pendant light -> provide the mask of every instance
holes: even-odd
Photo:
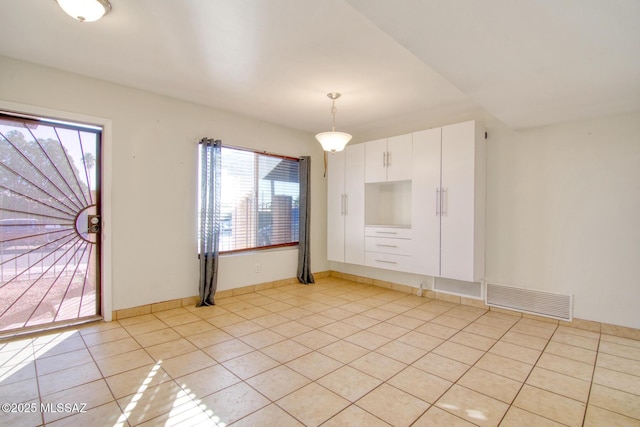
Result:
[[[335,152],[342,151],[346,145],[351,139],[352,135],[342,132],[335,132],[335,115],[337,110],[335,106],[335,100],[339,98],[342,94],[334,92],[326,94],[332,101],[332,106],[331,111],[333,118],[333,122],[332,131],[319,133],[315,136],[322,146],[325,151],[334,153]]]
[[[68,15],[81,22],[91,22],[96,21],[111,11],[111,3],[107,0],[56,0],[58,4]]]

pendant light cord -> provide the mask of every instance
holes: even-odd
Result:
[[[333,121],[332,132],[335,132],[335,117],[337,110],[335,106],[335,99],[332,99],[332,105],[331,112],[333,117]]]

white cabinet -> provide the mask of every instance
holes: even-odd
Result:
[[[328,260],[344,262],[344,209],[345,187],[345,169],[346,147],[344,151],[332,153],[328,154],[327,173],[327,256]]]
[[[472,282],[484,279],[485,165],[485,149],[484,130],[474,121],[462,123],[350,146],[343,151],[329,155],[328,172],[328,260]]]
[[[380,268],[407,272],[411,270],[412,257],[411,234],[411,230],[406,228],[386,227],[365,227],[365,265]]]
[[[485,151],[484,132],[475,121],[471,121],[414,133],[413,184],[412,200],[413,210],[412,216],[414,265],[412,270],[416,273],[467,281],[479,281],[484,275],[485,172]]]
[[[485,215],[486,147],[483,129],[474,121],[442,127],[442,134],[441,215],[441,276],[458,280],[475,281],[481,280],[484,276],[485,258]]]
[[[386,182],[387,178],[386,156],[387,150],[387,139],[379,139],[381,140],[370,141],[365,143],[366,148],[365,151],[365,182],[369,183],[372,182]]]
[[[412,251],[411,240],[407,239],[384,237],[379,237],[365,236],[365,252],[378,252],[398,255],[411,256]]]
[[[413,243],[415,256],[414,261],[414,272],[435,277],[440,276],[440,191],[441,127],[415,133],[413,151],[414,155],[413,168],[412,214]]]
[[[411,180],[412,150],[412,134],[408,134],[389,138],[372,141],[365,143],[365,182],[369,183],[407,180]]]
[[[346,147],[344,151],[328,154],[327,178],[328,182],[327,219],[327,256],[328,260],[364,265],[364,144],[357,144]]]

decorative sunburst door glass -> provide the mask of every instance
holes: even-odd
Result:
[[[1,114],[0,119],[0,334],[16,330],[40,329],[94,318],[100,315],[100,198],[101,128],[46,120],[37,120]]]

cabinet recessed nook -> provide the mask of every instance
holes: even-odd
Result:
[[[411,195],[412,183],[409,179],[404,181],[377,183],[365,183],[365,226],[393,226],[411,228],[412,214],[412,193]]]

